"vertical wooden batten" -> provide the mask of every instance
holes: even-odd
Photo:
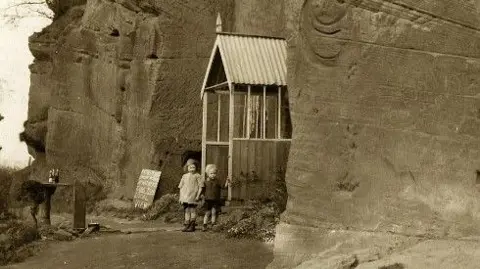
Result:
[[[235,88],[233,84],[229,84],[230,92],[229,97],[229,138],[228,159],[228,178],[233,181],[233,146],[234,124],[234,101]],[[232,194],[232,189],[230,185],[228,188],[228,195],[227,200],[231,202]]]
[[[263,99],[262,104],[263,102],[262,109],[262,132],[261,134],[263,139],[267,138],[266,137],[266,87],[264,84],[263,89]]]
[[[281,126],[282,122],[281,121],[282,101],[282,88],[280,85],[278,88],[278,100],[277,107],[278,111],[277,116],[278,114],[277,134],[277,138],[280,139],[282,138],[281,131]]]
[[[221,141],[221,136],[220,138],[221,132],[221,110],[222,108],[221,103],[221,99],[222,95],[218,94],[217,97],[217,104],[218,102],[217,109],[217,142]]]
[[[203,101],[202,122],[202,141],[201,162],[201,173],[202,177],[205,173],[206,159],[206,150],[207,130],[207,121],[208,97],[208,93],[205,92],[203,95]]]
[[[247,133],[245,136],[245,138],[250,138],[251,130],[251,94],[251,87],[252,86],[248,85],[247,94]]]

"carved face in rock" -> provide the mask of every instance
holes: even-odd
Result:
[[[344,41],[340,38],[342,30],[346,29],[349,25],[349,21],[346,17],[350,4],[349,2],[342,0],[307,0],[302,10],[301,29],[300,29],[306,52],[310,54],[306,56],[312,60],[317,60],[324,65],[334,65],[340,54]]]

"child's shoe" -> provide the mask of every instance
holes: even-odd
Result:
[[[183,227],[182,232],[188,232],[190,228],[191,224],[192,223],[184,223],[184,229]]]
[[[196,225],[195,221],[192,221],[186,230],[186,232],[193,232],[195,231],[195,227]]]

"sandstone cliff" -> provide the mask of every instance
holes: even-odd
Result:
[[[90,182],[98,195],[108,194],[114,197],[132,198],[140,171],[144,168],[161,169],[163,173],[159,189],[161,193],[174,190],[182,172],[182,154],[201,150],[201,104],[198,93],[215,38],[215,23],[218,12],[223,20],[223,30],[259,34],[280,35],[283,30],[282,2],[273,1],[257,1],[249,0],[235,1],[213,0],[203,1],[123,0],[71,0],[67,1],[50,1],[50,6],[56,13],[53,23],[30,38],[30,48],[35,58],[31,68],[31,83],[28,118],[22,138],[29,146],[30,153],[35,156],[32,177],[45,177],[49,168],[60,167],[62,180],[68,182],[76,179]]]

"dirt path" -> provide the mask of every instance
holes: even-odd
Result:
[[[72,242],[63,242],[51,245],[23,263],[9,266],[4,268],[31,269],[54,269],[59,268],[66,269],[119,268],[137,269],[144,268],[193,268],[198,269],[233,268],[238,269],[243,268],[247,269],[264,268],[273,258],[272,247],[260,242],[244,240],[231,240],[222,238],[217,234],[199,232],[192,233],[170,232],[162,232],[135,234],[106,235],[85,239],[78,239]]]

